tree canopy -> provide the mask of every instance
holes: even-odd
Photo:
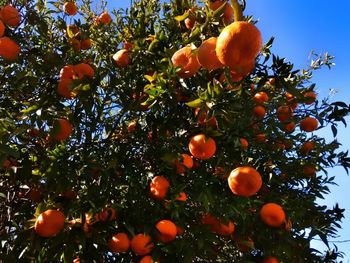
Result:
[[[161,262],[336,262],[343,254],[327,242],[336,235],[345,211],[336,204],[331,208],[318,204],[317,199],[327,196],[336,176],[328,169],[339,165],[348,172],[350,159],[347,152],[339,150],[340,143],[336,139],[338,125],[346,125],[345,117],[349,114],[350,104],[316,96],[316,84],[312,82],[313,72],[322,67],[331,67],[333,57],[327,54],[316,56],[308,69],[295,69],[292,63],[272,52],[273,39],[262,39],[258,24],[251,15],[243,12],[250,1],[221,1],[172,0],[164,2],[153,0],[132,1],[130,9],[107,10],[105,0],[97,4],[89,0],[63,1],[0,0],[0,234],[1,245],[0,262]],[[329,142],[313,131],[331,128],[335,140]],[[309,245],[314,238],[324,241],[329,251],[318,251]]]

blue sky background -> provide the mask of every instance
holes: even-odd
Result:
[[[326,68],[315,72],[313,81],[316,85],[320,98],[328,97],[331,88],[338,91],[330,100],[334,101],[341,100],[350,104],[350,1],[345,0],[341,1],[297,0],[292,1],[270,0],[247,0],[247,7],[244,15],[252,15],[259,20],[258,27],[261,31],[265,42],[272,36],[276,38],[271,52],[287,59],[294,64],[296,69],[307,68],[310,63],[309,55],[312,50],[319,54],[326,52],[335,56],[335,65],[330,71]],[[341,167],[329,170],[329,174],[336,176],[337,186],[331,187],[331,194],[319,202],[331,207],[338,202],[341,207],[346,209],[345,215],[339,235],[335,240],[350,240],[350,178]],[[350,149],[350,128],[345,128],[341,125],[337,138],[343,145],[344,150]],[[339,249],[347,254],[343,262],[350,262],[350,242],[345,243],[336,243]],[[126,0],[118,1],[109,0],[109,8],[116,7],[128,7],[131,2]],[[322,136],[332,139],[330,129],[318,132]],[[324,251],[324,247],[321,242],[313,242],[314,247]],[[350,117],[347,120],[350,126]]]

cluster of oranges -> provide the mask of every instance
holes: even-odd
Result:
[[[0,7],[0,57],[4,58],[5,60],[12,61],[16,59],[17,59],[18,55],[19,55],[20,49],[19,45],[9,37],[5,36],[6,26],[13,28],[15,28],[19,26],[21,18],[19,11],[14,7],[10,5],[8,5]]]

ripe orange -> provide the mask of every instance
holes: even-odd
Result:
[[[67,65],[63,67],[60,71],[60,79],[75,79],[76,77],[76,72],[74,70],[74,66],[72,65]]]
[[[10,5],[7,5],[0,8],[0,20],[2,20],[2,22],[8,26],[13,27],[17,27],[20,23],[20,14],[18,10],[14,7]]]
[[[191,169],[193,166],[193,160],[191,156],[187,154],[181,154],[181,155],[180,159],[175,161],[175,165],[177,169],[177,173],[179,174],[183,174],[187,169]]]
[[[102,12],[98,18],[98,21],[101,23],[105,24],[105,25],[110,23],[112,20],[111,16],[107,13],[109,12],[103,12],[103,14]]]
[[[228,66],[233,68],[238,66],[247,65],[249,62],[254,61],[258,54],[262,45],[262,40],[260,31],[254,25],[249,23],[245,21],[236,21],[224,28],[220,34],[217,40],[216,48],[216,52],[219,60],[223,65]]]
[[[54,138],[58,141],[62,141],[68,139],[72,133],[73,129],[72,125],[68,120],[64,119],[57,119],[54,124],[54,127],[59,127],[58,128],[58,129],[54,136]],[[55,129],[57,128],[53,128]]]
[[[130,246],[130,242],[129,238],[127,234],[122,232],[113,235],[108,242],[108,246],[111,251],[115,253],[127,252],[128,251]]]
[[[73,68],[79,79],[81,79],[86,76],[87,77],[91,78],[94,77],[95,73],[93,68],[88,64],[84,63],[79,63],[81,64],[74,65]]]
[[[88,38],[81,41],[81,49],[83,50],[87,50],[91,48],[92,44],[91,39]]]
[[[112,221],[116,219],[116,211],[113,207],[109,207],[104,209],[95,217],[96,219],[96,221]]]
[[[300,152],[305,155],[307,154],[314,149],[315,145],[314,142],[310,141],[305,142],[302,146],[301,145]]]
[[[233,9],[231,5],[227,3],[226,0],[216,0],[218,1],[210,2],[209,0],[209,8],[214,11],[216,10],[226,2],[224,12],[223,16],[225,23],[229,23],[232,22],[233,18]]]
[[[158,238],[164,243],[168,243],[172,241],[176,238],[177,232],[177,228],[175,224],[172,221],[168,220],[160,220],[155,226],[156,228],[159,232]]]
[[[228,178],[228,184],[232,192],[237,195],[240,196],[248,197],[253,195],[257,193],[261,187],[262,185],[262,180],[261,176],[259,172],[253,168],[248,166],[242,166],[244,167],[239,167],[231,171],[230,175]]]
[[[307,117],[300,122],[300,126],[301,130],[308,132],[310,132],[315,131],[318,127],[318,123],[317,119],[316,119],[312,117]]]
[[[241,149],[246,150],[247,150],[249,145],[248,141],[244,138],[240,138],[240,145]]]
[[[31,188],[27,196],[28,196],[28,197],[31,201],[35,203],[39,203],[42,199],[42,194],[39,188],[35,187]]]
[[[188,46],[187,46],[180,49],[174,53],[171,59],[172,62],[174,67],[181,67],[181,70],[177,72],[178,75],[183,78],[187,78],[191,77],[197,73],[201,66],[198,60],[197,51],[192,49],[192,47]]]
[[[303,173],[308,176],[310,177],[315,175],[317,170],[316,170],[315,166],[311,165],[305,165],[303,169]]]
[[[58,84],[57,91],[57,93],[63,97],[68,98],[66,99],[71,99],[73,96],[72,91],[71,93],[72,87],[72,79],[61,79]]]
[[[216,37],[212,37],[208,39],[202,42],[202,43],[198,49],[198,60],[202,67],[203,67],[209,70],[215,70],[215,69],[223,67],[223,66],[220,61],[219,61],[215,51],[216,47],[217,38]]]
[[[176,198],[175,199],[175,200],[185,202],[187,200],[187,196],[185,192],[180,192],[179,196]]]
[[[136,129],[137,125],[137,121],[135,120],[131,120],[133,121],[130,121],[127,127],[127,129],[129,133],[133,133]]]
[[[150,253],[152,250],[154,246],[150,236],[149,235],[141,234],[136,234],[132,239],[130,244],[131,246],[132,251],[136,254],[142,256]]]
[[[0,37],[3,37],[5,31],[5,27],[4,23],[0,20]]]
[[[216,143],[211,137],[207,137],[203,134],[199,134],[192,137],[189,143],[189,150],[192,155],[196,158],[204,160],[211,158],[215,153],[216,151]]]
[[[131,57],[130,59],[129,51],[126,49],[122,49],[120,50],[114,54],[112,58],[114,63],[119,67],[124,67],[128,66],[131,62]]]
[[[277,258],[270,256],[266,257],[265,257],[262,263],[279,263],[279,260]]]
[[[292,121],[284,125],[284,127],[283,127],[286,132],[291,133],[295,130],[295,127],[296,125],[294,121]]]
[[[260,216],[263,222],[268,225],[272,227],[279,227],[285,222],[286,216],[285,218],[285,213],[283,209],[280,205],[273,203],[268,203],[264,205],[263,206],[260,211]]]
[[[20,50],[20,48],[16,42],[15,42],[11,39],[7,37],[1,37],[0,40],[0,57],[2,57],[6,60],[12,61],[16,59],[18,57]]]
[[[129,51],[130,50],[133,48],[133,43],[128,41],[129,40],[125,40],[123,43],[123,49],[125,49]],[[152,73],[151,75],[153,75]]]
[[[269,101],[269,98],[266,92],[261,91],[261,92],[256,93],[253,98],[256,103],[263,104]]]
[[[194,115],[197,117],[198,117],[198,123],[201,125],[207,125],[213,128],[217,128],[218,122],[217,124],[217,120],[215,116],[211,116],[210,119],[207,119],[207,112],[205,110],[201,110],[199,107],[195,109]]]
[[[65,222],[65,216],[61,211],[49,209],[39,215],[39,216],[36,220],[34,228],[35,232],[40,236],[45,237],[52,237],[56,235],[61,231],[63,230]]]
[[[267,141],[266,134],[262,133],[258,133],[260,134],[256,134],[255,137],[256,142],[261,143],[265,143]]]
[[[156,199],[160,200],[164,199],[167,193],[170,186],[170,184],[168,180],[165,177],[161,176],[155,176],[152,180],[150,184],[150,188],[151,196]]]
[[[317,94],[315,92],[311,91],[308,92],[307,91],[304,95],[305,100],[306,98],[305,104],[310,105],[314,103],[317,97]]]
[[[232,68],[231,67],[230,73],[232,81],[235,82],[241,81],[244,77],[248,76],[255,66],[255,60],[247,62],[247,64],[236,66]],[[223,72],[220,76],[219,80],[221,83],[226,82],[226,77],[224,73]],[[227,86],[228,90],[234,88],[230,85]]]
[[[253,110],[253,114],[257,119],[261,119],[264,118],[265,114],[266,116],[266,111],[265,107],[261,105],[258,105],[254,107]]]
[[[190,30],[191,29],[194,27],[196,21],[194,17],[191,16],[189,17],[184,20],[185,26],[186,28]]]
[[[70,1],[65,3],[63,8],[65,13],[69,15],[69,16],[73,16],[77,14],[78,9],[76,4],[74,3],[76,2]]]
[[[6,170],[12,167],[12,163],[9,159],[5,159],[2,164],[2,169],[5,169]]]
[[[202,223],[210,226],[210,230],[214,233],[224,236],[230,235],[233,234],[233,233],[235,229],[234,223],[230,220],[226,223],[221,223],[219,219],[209,214],[204,214],[201,219]]]
[[[283,122],[289,120],[293,115],[293,109],[292,111],[291,107],[287,106],[280,106],[279,108],[278,106],[277,113],[277,117],[279,120],[279,121]]]
[[[148,255],[146,256],[145,256],[138,262],[141,263],[159,263],[159,261],[157,261],[153,260],[152,256]]]

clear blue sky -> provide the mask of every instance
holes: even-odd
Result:
[[[350,1],[345,0],[339,1],[299,0],[290,1],[272,0],[247,0],[246,15],[252,15],[259,20],[258,26],[262,33],[265,42],[272,36],[276,38],[272,49],[273,53],[285,58],[294,64],[296,68],[306,68],[310,62],[309,55],[312,50],[319,54],[327,52],[335,56],[336,66],[332,70],[324,69],[315,72],[313,82],[317,83],[317,90],[320,98],[327,97],[330,89],[335,89],[339,92],[333,97],[332,101],[340,100],[350,103],[350,22]],[[340,237],[336,240],[343,240],[350,239],[350,190],[350,178],[341,167],[329,171],[330,175],[336,176],[336,181],[339,186],[330,187],[332,192],[325,200],[320,200],[321,203],[331,207],[337,202],[346,209],[345,218],[342,225],[343,229],[339,231]],[[341,128],[338,135],[338,139],[343,145],[343,149],[349,149],[350,143],[349,133],[350,128]],[[350,262],[350,243],[336,243],[341,251],[348,253],[343,262]],[[130,1],[117,1],[109,0],[109,7],[129,7]],[[332,139],[330,131],[320,131],[320,135]],[[323,250],[322,244],[315,242],[314,247]],[[348,120],[350,126],[350,118]]]

